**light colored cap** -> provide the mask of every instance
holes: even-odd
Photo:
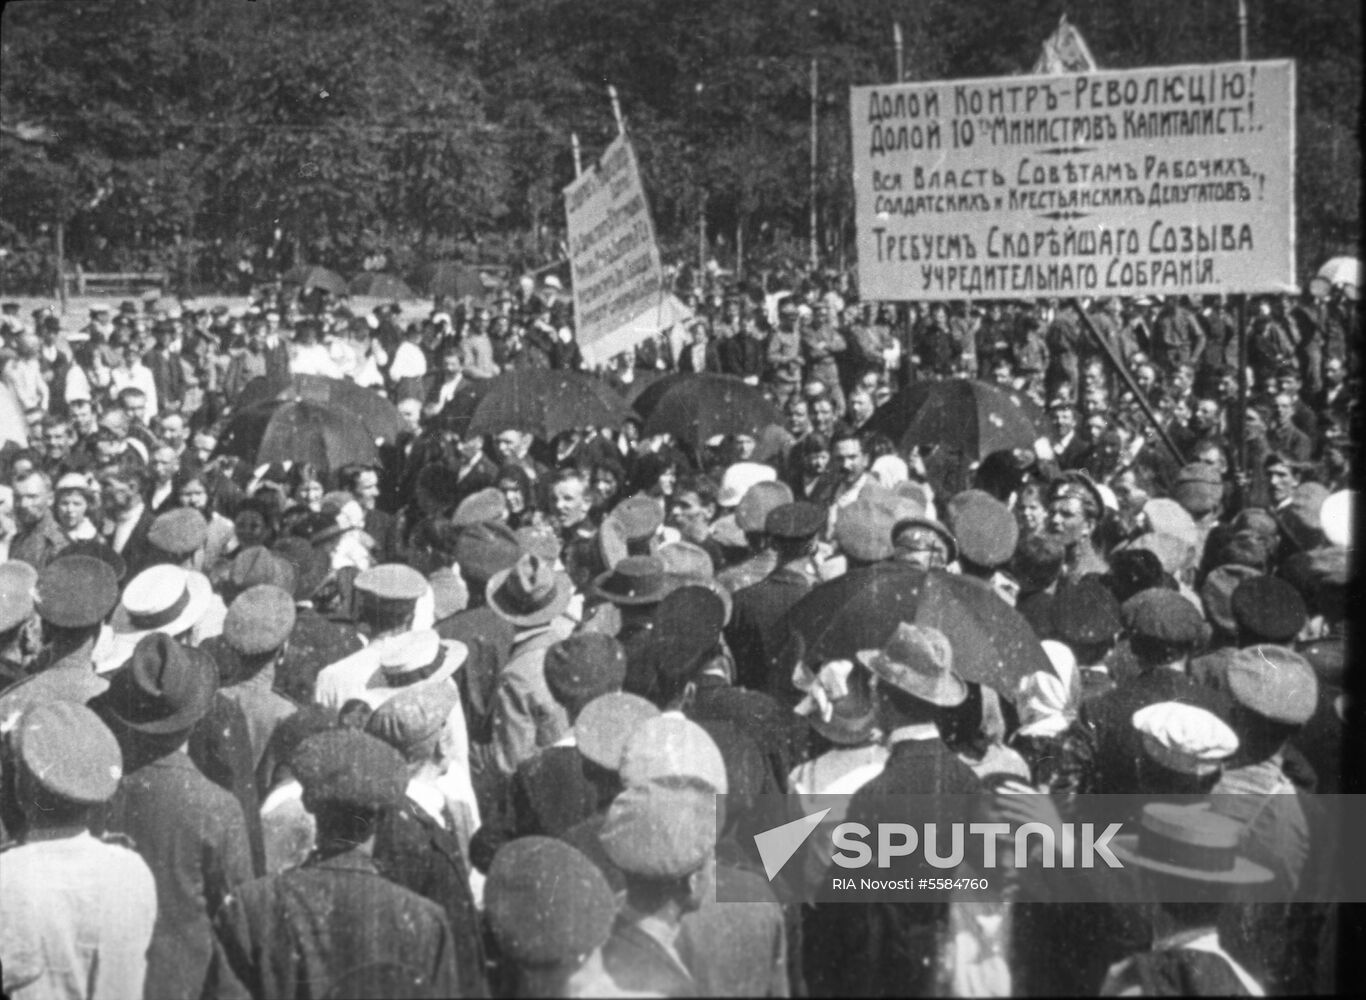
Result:
[[[1190,704],[1168,701],[1145,706],[1132,716],[1132,724],[1139,734],[1146,754],[1157,763],[1179,773],[1197,776],[1212,774],[1238,749],[1239,741],[1233,730],[1217,716],[1208,710]]]

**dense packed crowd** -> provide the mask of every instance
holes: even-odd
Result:
[[[1245,358],[1230,302],[1187,298],[930,304],[859,302],[846,275],[811,273],[780,294],[733,287],[706,273],[683,296],[694,315],[590,375],[627,401],[664,372],[732,375],[771,399],[782,422],[697,440],[646,432],[638,415],[538,438],[524,425],[474,435],[458,411],[471,388],[511,370],[584,368],[563,288],[528,278],[487,302],[440,300],[419,320],[390,305],[366,314],[325,294],[263,292],[243,311],[161,300],[92,308],[87,323],[4,304],[1,373],[24,427],[0,451],[0,811],[4,840],[0,954],[10,997],[941,995],[1295,992],[1333,986],[1338,924],[1329,905],[1257,903],[1253,890],[1326,878],[1312,798],[1344,790],[1345,674],[1362,337],[1355,299],[1329,288],[1249,302]],[[1091,793],[1215,795],[1207,808],[1148,806],[1141,820],[1221,857],[1154,865],[1141,840],[1134,861],[1204,888],[1206,901],[1143,910],[1098,904],[820,903],[781,901],[716,796],[851,794],[851,816],[889,795],[1005,791],[999,814],[1007,822],[1060,821],[1047,805]],[[964,675],[973,651],[911,613],[888,617],[883,641],[835,657],[793,647],[801,616],[835,580],[882,572],[953,578],[957,601],[998,603],[1042,669],[1004,669],[1000,683]],[[393,403],[401,429],[368,463],[261,462],[223,445],[244,395],[301,376],[349,380]],[[992,452],[890,434],[883,406],[920,386],[959,378],[995,385],[1035,415],[1037,440]],[[716,902],[718,886],[758,902]]]

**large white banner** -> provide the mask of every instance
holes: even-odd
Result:
[[[596,366],[661,330],[652,319],[665,303],[661,261],[635,155],[627,138],[622,134],[607,149],[599,161],[564,190],[573,282],[577,339],[586,363]]]
[[[851,88],[851,109],[860,295],[874,301],[1280,291],[1294,286],[1294,63],[1289,61],[1262,62]]]

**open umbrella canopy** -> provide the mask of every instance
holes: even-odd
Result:
[[[347,284],[339,274],[324,267],[313,265],[299,265],[287,272],[282,280],[285,284],[298,286],[305,292],[315,288],[323,289],[335,295],[347,294]]]
[[[364,272],[352,278],[348,288],[352,296],[366,296],[401,301],[407,301],[417,298],[416,293],[400,278],[394,275],[380,272]]]
[[[443,419],[462,435],[496,434],[511,428],[521,429],[547,442],[562,431],[589,426],[616,426],[630,413],[627,405],[604,383],[585,374],[567,371],[534,368],[513,370],[484,381],[471,380],[470,385],[459,390],[443,411]]]
[[[316,375],[298,374],[282,380],[256,376],[248,382],[235,402],[236,408],[241,410],[269,400],[305,401],[330,405],[358,418],[373,439],[393,443],[404,427],[393,403],[377,392],[360,386],[348,379],[339,379]]]
[[[219,440],[217,453],[239,456],[257,465],[276,462],[296,464],[306,462],[315,465],[326,479],[347,464],[370,464],[376,461],[377,451],[374,439],[359,418],[331,404],[301,400],[289,401],[275,399],[259,403],[241,410],[230,417]]]
[[[778,627],[778,633],[791,636],[783,655],[793,666],[801,655],[812,665],[833,659],[850,659],[860,650],[881,648],[901,621],[939,629],[947,636],[953,649],[955,670],[965,679],[991,685],[1007,698],[1013,698],[1020,679],[1030,673],[1053,669],[1028,621],[992,591],[974,580],[939,570],[924,571],[908,563],[892,561],[858,569],[816,586],[790,609]]]
[[[669,433],[678,441],[697,448],[716,435],[742,434],[759,435],[768,425],[781,425],[782,419],[777,407],[758,389],[733,376],[712,374],[684,374],[670,383],[670,375],[652,385],[636,399],[637,413],[649,406],[642,433],[647,436]]]
[[[902,450],[918,446],[946,446],[962,452],[972,459],[979,459],[997,450],[1031,449],[1039,438],[1048,436],[1041,410],[1027,397],[979,380],[951,379],[916,383],[904,389],[878,409],[868,421],[868,430],[887,434]]]
[[[1340,285],[1349,286],[1348,291],[1353,298],[1360,285],[1361,267],[1361,261],[1356,258],[1343,256],[1329,259],[1319,270],[1317,276],[1325,280],[1331,285]]]
[[[424,269],[421,279],[426,286],[427,292],[434,298],[443,295],[458,299],[468,297],[482,301],[488,295],[488,289],[478,270],[468,265],[454,261],[438,261],[429,265]]]

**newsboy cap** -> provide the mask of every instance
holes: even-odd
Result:
[[[1233,618],[1239,630],[1247,635],[1272,644],[1292,642],[1308,620],[1308,611],[1302,596],[1289,582],[1273,576],[1256,575],[1239,583],[1232,593],[1230,605]]]
[[[957,541],[959,558],[980,567],[995,568],[1007,563],[1013,555],[1019,536],[1018,522],[1007,506],[985,491],[973,489],[960,492],[949,500],[946,513],[947,525]]]
[[[398,803],[405,793],[408,778],[405,762],[397,750],[373,736],[353,729],[329,730],[310,737],[300,744],[291,761],[292,768],[303,789],[306,803],[333,805],[377,812]]]
[[[628,787],[612,802],[598,838],[610,860],[627,874],[652,880],[665,881],[686,877],[701,868],[716,841],[716,807],[714,789],[695,783],[668,785],[650,782]]]
[[[1317,702],[1318,684],[1317,677],[1306,659],[1290,649],[1275,645],[1259,645],[1238,650],[1225,667],[1225,682],[1229,692],[1237,703],[1252,712],[1269,720],[1290,725],[1302,725],[1313,716]]]
[[[459,702],[459,691],[449,680],[433,683],[417,683],[401,689],[377,708],[366,723],[365,731],[397,750],[407,760],[415,762],[430,757],[436,741]]]
[[[291,594],[277,586],[264,584],[249,588],[236,596],[227,610],[222,629],[223,640],[238,653],[248,656],[256,656],[276,651],[288,640],[296,621],[296,606]]]
[[[203,515],[191,508],[178,508],[156,516],[148,531],[147,539],[150,544],[162,552],[177,558],[187,557],[204,546],[207,536],[207,523]]]
[[[547,649],[544,659],[544,678],[552,696],[562,705],[580,707],[602,694],[620,689],[626,675],[627,663],[622,646],[615,638],[599,633],[586,632],[573,635],[554,644]]]
[[[618,909],[616,897],[599,868],[576,848],[560,839],[542,836],[527,836],[506,843],[494,856],[484,888],[485,917],[503,955],[518,965],[534,968],[560,965],[587,955],[607,941]]]
[[[1121,617],[1125,628],[1133,637],[1153,640],[1177,646],[1194,646],[1202,642],[1206,636],[1206,625],[1193,603],[1175,591],[1162,588],[1151,588],[1136,594],[1121,606]]]
[[[79,804],[104,803],[114,795],[123,772],[122,752],[114,735],[94,711],[84,705],[66,701],[34,704],[21,715],[10,738],[15,755],[32,778],[46,791],[66,801]]]
[[[35,608],[42,619],[53,625],[68,628],[85,628],[95,626],[105,619],[119,601],[119,589],[115,572],[107,563],[90,556],[71,556],[53,560],[40,573],[35,589]]]

